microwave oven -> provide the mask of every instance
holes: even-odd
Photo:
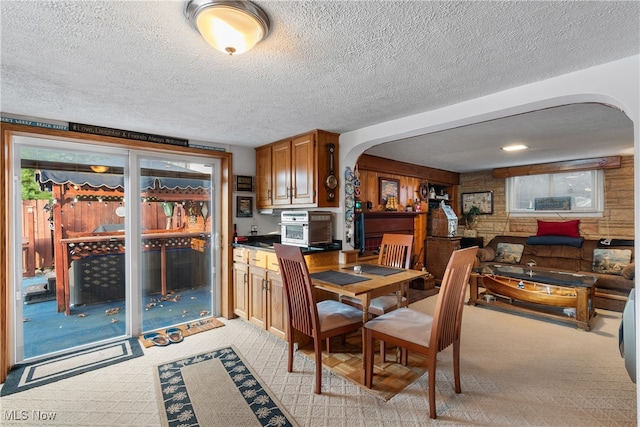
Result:
[[[281,211],[281,243],[294,246],[307,247],[329,244],[333,242],[332,233],[332,215],[330,212],[316,211]]]

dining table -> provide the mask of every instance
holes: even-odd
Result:
[[[398,299],[398,307],[401,307],[404,286],[413,280],[426,277],[430,274],[424,270],[403,269],[384,266],[373,263],[352,263],[321,266],[309,269],[313,286],[320,289],[342,296],[347,296],[359,299],[363,309],[363,324],[369,320],[369,306],[372,299],[384,295],[395,293]],[[365,350],[364,327],[362,331],[363,355]]]

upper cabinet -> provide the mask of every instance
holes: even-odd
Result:
[[[257,208],[316,207],[338,207],[338,134],[328,132],[320,130],[316,130],[308,133],[289,138],[256,148],[256,178]]]

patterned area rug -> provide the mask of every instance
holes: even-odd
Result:
[[[209,318],[177,326],[177,328],[181,329],[183,337],[187,337],[204,331],[224,326],[224,323],[215,318]],[[151,347],[155,345],[153,341],[149,339],[145,339],[144,336],[149,334],[147,333],[139,335],[138,337],[142,345],[146,348]],[[153,332],[164,334],[166,333],[166,329],[160,329]]]
[[[132,338],[126,340],[99,346],[29,364],[17,365],[10,372],[0,392],[0,396],[4,396],[47,384],[107,366],[144,355],[137,338]]]
[[[298,426],[295,421],[253,371],[234,346],[230,346],[208,352],[168,362],[157,366],[156,385],[161,418],[163,425],[172,427],[185,426],[217,427],[240,426],[246,427],[257,426]]]
[[[385,401],[389,400],[421,377],[426,371],[427,362],[426,358],[414,352],[409,352],[409,358],[407,366],[395,362],[396,358],[396,348],[388,346],[385,363],[381,363],[377,342],[374,363],[374,379],[373,388],[367,388],[363,382],[362,333],[358,331],[348,335],[345,342],[341,342],[339,338],[334,338],[331,345],[331,353],[326,353],[326,347],[323,346],[322,359],[323,367],[327,368],[336,374],[351,381],[365,391]],[[313,344],[298,349],[300,354],[315,362],[315,354]]]

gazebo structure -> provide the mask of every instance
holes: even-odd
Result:
[[[70,314],[71,306],[121,299],[125,297],[124,268],[125,239],[124,172],[122,167],[102,167],[75,165],[73,172],[58,166],[54,168],[37,170],[37,179],[43,189],[51,190],[53,199],[52,209],[57,311]],[[176,289],[201,286],[207,283],[206,266],[209,262],[208,245],[211,229],[211,183],[209,174],[197,172],[164,162],[149,160],[143,163],[140,184],[142,243],[145,270],[142,275],[145,295],[159,293],[164,295]],[[195,263],[204,268],[193,268]]]

